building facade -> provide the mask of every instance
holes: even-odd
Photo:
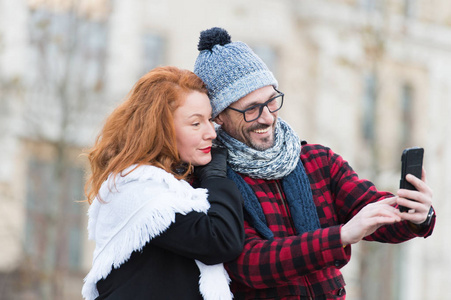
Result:
[[[445,236],[451,222],[445,216],[451,209],[447,196],[450,191],[447,167],[451,165],[451,158],[447,155],[451,131],[451,81],[451,4],[444,0],[284,0],[280,1],[260,0],[238,1],[80,0],[0,0],[0,241],[0,293],[7,299],[79,299],[83,279],[91,265],[93,244],[87,240],[87,203],[83,201],[83,187],[88,165],[83,152],[93,144],[107,114],[124,99],[138,78],[157,65],[171,65],[192,70],[197,54],[197,44],[200,31],[215,26],[227,28],[233,39],[246,42],[261,56],[275,74],[286,99],[280,115],[291,124],[302,139],[328,146],[348,160],[360,176],[372,180],[381,189],[397,192],[402,148],[424,146],[427,178],[434,191],[434,204],[438,217],[434,234],[426,240],[419,239],[400,245],[385,245],[363,242],[353,246],[353,257],[344,270],[349,299],[447,299],[444,287],[451,276],[451,262],[447,253],[451,246]]]

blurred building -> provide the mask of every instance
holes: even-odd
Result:
[[[353,259],[344,269],[349,299],[447,299],[445,288],[451,276],[450,245],[445,233],[451,222],[445,215],[451,212],[449,200],[451,159],[449,155],[451,127],[451,67],[451,2],[444,0],[279,0],[220,1],[100,0],[0,0],[0,242],[0,293],[2,299],[79,299],[83,279],[90,267],[93,247],[86,234],[88,204],[84,202],[83,188],[87,166],[83,151],[93,144],[106,116],[127,94],[139,77],[158,65],[171,65],[192,69],[196,57],[199,31],[215,26],[227,28],[233,39],[245,41],[262,57],[279,80],[279,88],[287,95],[281,117],[291,123],[302,139],[328,146],[348,160],[361,177],[370,178],[379,188],[396,192],[399,180],[400,158],[403,147],[424,146],[428,181],[434,190],[434,198],[438,219],[434,235],[426,240],[420,239],[400,245],[385,245],[363,242],[353,247]]]

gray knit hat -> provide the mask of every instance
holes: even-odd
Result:
[[[197,75],[206,83],[212,107],[212,117],[215,117],[230,105],[253,91],[265,86],[271,85],[277,88],[278,83],[272,73],[261,59],[243,42],[231,42],[231,38],[227,31],[221,28],[215,27],[201,32],[198,47],[199,53],[194,66],[194,73]]]

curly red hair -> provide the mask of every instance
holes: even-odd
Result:
[[[87,153],[91,168],[91,173],[85,185],[85,193],[90,204],[97,195],[102,184],[110,174],[116,176],[131,165],[153,165],[161,168],[180,179],[184,179],[188,174],[190,167],[183,174],[179,174],[174,171],[176,167],[182,164],[177,148],[173,118],[173,113],[180,105],[186,94],[192,91],[207,93],[205,85],[200,78],[190,71],[169,66],[155,68],[140,78],[129,93],[127,99],[114,110],[106,120],[103,128],[97,138],[93,147]]]

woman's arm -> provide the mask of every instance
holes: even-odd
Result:
[[[209,193],[208,199],[210,203],[210,208],[206,214],[197,212],[191,212],[185,215],[177,214],[175,222],[163,233],[159,236],[151,240],[150,243],[178,254],[186,257],[196,259],[206,264],[216,264],[231,260],[238,256],[242,250],[244,242],[244,231],[243,218],[242,199],[240,194],[234,183],[228,179],[215,177],[203,180],[200,186],[208,189]]]

